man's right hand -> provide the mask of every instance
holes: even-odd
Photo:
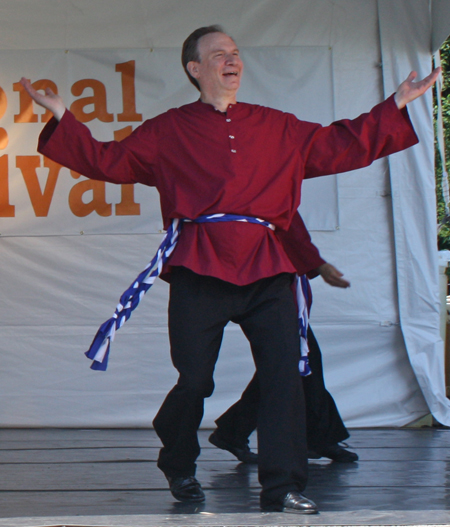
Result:
[[[47,109],[52,112],[55,118],[59,121],[62,117],[66,109],[62,99],[59,95],[56,94],[49,88],[46,89],[44,94],[34,89],[29,79],[23,78],[19,81],[33,100],[39,105]]]
[[[350,282],[342,278],[343,277],[343,273],[339,271],[336,267],[329,263],[324,263],[316,269],[322,277],[324,281],[330,285],[335,287],[346,288],[350,287]]]

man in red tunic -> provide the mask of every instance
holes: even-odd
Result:
[[[406,104],[425,92],[437,78],[438,70],[420,82],[414,82],[414,72],[400,85],[396,94],[357,119],[340,121],[325,127],[270,108],[236,102],[243,68],[236,43],[216,25],[194,31],[183,44],[182,61],[189,78],[201,91],[198,101],[166,112],[145,122],[121,142],[99,142],[92,137],[87,127],[77,121],[58,96],[49,90],[44,94],[37,92],[25,78],[21,82],[31,97],[55,115],[41,133],[38,150],[49,158],[90,178],[115,183],[139,183],[155,186],[159,190],[164,226],[168,227],[174,218],[194,219],[204,215],[223,213],[263,219],[280,230],[287,230],[299,205],[303,178],[338,173],[366,166],[374,160],[416,144],[417,140],[405,108]],[[186,223],[170,260],[171,282],[169,309],[169,331],[172,361],[179,373],[178,381],[165,400],[153,423],[163,444],[158,461],[175,498],[184,501],[204,501],[204,494],[195,476],[196,460],[200,452],[197,433],[203,414],[204,398],[210,396],[214,390],[213,373],[225,326],[230,320],[239,324],[250,342],[261,389],[260,411],[258,416],[259,480],[262,486],[261,505],[264,510],[317,513],[317,506],[302,494],[307,482],[307,453],[304,422],[304,398],[298,369],[299,343],[296,306],[290,289],[295,269],[271,228],[240,221],[219,223]]]

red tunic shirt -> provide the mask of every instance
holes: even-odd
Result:
[[[275,224],[278,229],[287,230],[300,203],[302,179],[347,171],[369,165],[374,160],[416,144],[417,140],[406,110],[399,111],[392,97],[356,119],[339,121],[325,127],[315,123],[301,121],[293,115],[268,108],[244,103],[231,104],[226,113],[219,112],[212,106],[199,101],[171,110],[145,122],[121,142],[99,142],[92,137],[88,128],[66,111],[61,121],[51,120],[41,133],[38,150],[51,159],[90,178],[115,183],[139,183],[157,187],[160,194],[161,208],[165,228],[173,218],[194,218],[202,214],[227,213],[258,217]],[[170,260],[171,266],[182,265],[197,273],[216,277],[238,285],[243,285],[283,272],[296,272],[275,233],[263,226],[234,222],[209,224],[185,224],[182,235]]]

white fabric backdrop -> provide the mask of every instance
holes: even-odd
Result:
[[[167,285],[159,281],[115,341],[107,374],[91,371],[83,354],[99,323],[111,314],[118,297],[157,245],[161,235],[148,233],[82,236],[54,235],[0,237],[2,261],[0,280],[3,301],[0,311],[0,339],[2,351],[0,425],[9,426],[149,426],[164,397],[177,378],[169,360],[166,321]],[[403,425],[427,413],[431,392],[436,393],[440,404],[432,406],[443,422],[450,423],[446,401],[442,396],[442,346],[436,321],[438,315],[433,220],[434,189],[430,173],[433,143],[430,134],[429,100],[411,105],[413,119],[422,136],[422,142],[407,159],[419,191],[394,198],[395,228],[392,208],[390,168],[404,159],[401,153],[375,163],[368,169],[338,176],[339,229],[313,232],[313,237],[325,257],[340,268],[353,283],[349,291],[334,290],[315,279],[312,324],[323,350],[327,384],[348,426],[378,426]],[[428,0],[414,0],[414,10],[406,0],[335,0],[251,0],[167,2],[130,0],[125,4],[119,0],[78,0],[75,8],[69,0],[19,0],[13,3],[0,0],[0,50],[14,50],[18,57],[29,56],[29,50],[69,50],[82,57],[91,49],[124,50],[142,48],[179,48],[186,35],[197,26],[221,22],[242,48],[325,46],[332,54],[332,84],[335,118],[353,117],[370,108],[395,88],[397,65],[401,76],[412,61],[408,53],[399,53],[396,64],[389,65],[389,47],[418,55],[422,74],[427,68],[427,51],[422,42],[430,42]],[[237,398],[254,370],[247,343],[236,326],[229,326],[216,373],[216,391],[207,402],[203,426],[211,426],[215,417]],[[429,349],[437,358],[433,364],[426,359],[418,382],[408,355],[411,350]],[[399,278],[396,273],[401,231],[410,226]],[[396,30],[406,22],[405,31],[387,31],[386,20],[395,3]],[[409,295],[405,297],[405,282],[418,274]],[[43,70],[33,63],[29,68],[41,79]],[[7,112],[0,120],[3,129],[11,115]],[[22,75],[33,76],[27,71],[17,71],[15,82]],[[323,94],[316,101],[323,107]],[[424,112],[414,109],[425,104]],[[34,124],[36,134],[42,125]],[[414,332],[419,323],[423,330]]]
[[[421,144],[389,159],[394,216],[394,236],[396,252],[396,270],[400,321],[409,357],[417,379],[430,409],[440,422],[449,422],[449,402],[446,397],[443,343],[439,336],[440,314],[438,263],[435,234],[436,230],[434,158],[434,151],[428,147],[433,142],[432,105],[431,93],[427,93],[425,97],[411,105],[412,119],[423,124],[417,129]],[[399,2],[393,6],[385,0],[379,3],[385,90],[389,93],[412,70],[416,70],[422,79],[430,70],[429,43],[430,22],[427,18],[427,5],[421,1]],[[417,35],[414,53],[408,44],[408,36],[412,33]],[[415,210],[420,210],[420,214],[410,214]]]

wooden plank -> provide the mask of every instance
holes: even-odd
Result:
[[[43,447],[39,449],[28,448],[10,449],[0,449],[0,464],[5,463],[35,463],[102,462],[108,461],[112,462],[141,461],[149,461],[156,462],[159,454],[160,447],[99,447],[94,448],[78,447],[69,447],[47,448]],[[211,446],[202,449],[200,457],[200,461],[222,461],[224,460],[237,463],[236,458],[231,454]]]
[[[31,443],[34,447],[41,443],[57,447],[67,443],[87,447],[102,444],[109,446],[149,446],[160,447],[160,441],[152,429],[42,429],[1,429],[0,434],[0,449],[10,447],[12,442],[16,447],[24,446],[28,449]],[[355,448],[365,447],[378,448],[385,448],[422,447],[429,446],[433,448],[450,448],[450,430],[443,428],[441,429],[356,429],[350,430],[351,436],[348,442]],[[206,447],[210,446],[207,439],[212,430],[199,430],[199,441],[202,446]],[[251,447],[256,448],[256,433],[251,436]]]
[[[6,449],[0,450],[0,464],[6,463],[13,464],[70,463],[103,462],[152,461],[156,462],[160,448],[133,447],[111,448],[100,448],[45,448],[37,450],[33,449],[22,449],[12,450]]]
[[[161,443],[153,429],[53,429],[0,429],[0,448],[28,448],[45,447],[62,448],[71,446],[84,448],[101,446],[118,447],[124,446],[149,447],[161,447]],[[199,442],[202,447],[211,447],[208,438],[213,430],[199,430]],[[256,434],[252,434],[251,439],[251,446],[256,449]]]
[[[41,449],[52,448],[56,449],[61,448],[100,448],[104,447],[113,448],[133,447],[140,448],[161,448],[161,443],[159,439],[153,431],[146,436],[142,436],[131,434],[129,438],[125,435],[119,435],[115,438],[110,434],[105,433],[104,437],[98,433],[91,436],[88,434],[68,434],[64,437],[59,433],[54,436],[50,434],[41,435],[37,434],[24,434],[20,430],[20,439],[15,439],[13,434],[9,434],[5,438],[0,432],[0,451],[6,449]],[[199,442],[202,448],[215,448],[207,441],[210,432],[206,435],[199,434]],[[252,448],[256,448],[256,438],[252,443]]]
[[[0,491],[42,491],[123,490],[132,489],[137,490],[166,489],[168,485],[163,473],[156,467],[156,463],[148,462],[111,462],[87,463],[21,464],[1,464]],[[257,466],[246,467],[239,464],[237,468],[234,463],[214,461],[202,463],[199,467],[197,476],[205,487],[230,487],[259,486],[257,479]]]
[[[431,429],[427,428],[411,429],[404,428],[400,429],[358,429],[350,430],[350,435],[349,443],[356,448],[360,446],[370,446],[373,448],[392,448],[415,447],[446,448],[450,447],[450,430],[445,428]]]
[[[0,491],[75,490],[120,490],[165,489],[168,483],[154,462],[131,462],[67,463],[41,464],[1,464]],[[353,464],[348,465],[338,464],[311,465],[310,469],[309,488],[350,487],[437,487],[445,487],[447,483],[446,461],[436,462],[426,462],[420,461],[404,463],[371,461],[359,465]],[[199,462],[197,475],[205,488],[241,488],[259,486],[257,478],[257,467],[231,463],[226,461]]]
[[[211,517],[202,519],[197,516],[200,512],[211,514],[225,514],[230,513],[242,515],[240,525],[250,525],[246,519],[250,514],[259,514],[259,489],[251,489],[244,495],[237,489],[206,490],[206,503],[198,505],[186,504],[174,501],[168,490],[153,491],[81,492],[32,492],[28,493],[8,492],[0,492],[0,527],[5,525],[1,520],[7,518],[47,517],[64,516],[70,525],[82,525],[79,516],[108,516],[131,515],[137,523],[139,515],[152,515],[146,518],[147,526],[156,525],[155,515],[164,515],[168,525],[173,526],[183,520],[192,524],[197,525],[209,519],[212,525],[216,525]],[[363,520],[372,512],[396,511],[397,515],[391,519],[391,525],[402,525],[400,511],[417,511],[409,520],[409,525],[419,524],[420,513],[426,512],[427,516],[421,520],[426,524],[432,524],[434,513],[440,513],[441,522],[448,526],[449,513],[444,488],[437,491],[430,488],[424,492],[420,489],[386,489],[353,488],[340,491],[327,489],[322,493],[307,489],[307,495],[319,504],[321,513],[315,522],[320,525],[337,525],[340,518],[344,525],[364,525]],[[309,525],[310,517],[286,515],[280,523],[268,523],[268,525],[300,525]],[[328,523],[324,518],[326,512],[335,513],[347,513],[343,516],[328,517]],[[131,517],[128,523],[117,524],[123,527],[132,527],[133,521]],[[29,526],[44,525],[44,521],[25,524]],[[7,527],[16,527],[16,523],[9,523]],[[430,503],[440,506],[430,508]],[[261,525],[266,525],[261,518]],[[381,525],[378,521],[373,525]]]

